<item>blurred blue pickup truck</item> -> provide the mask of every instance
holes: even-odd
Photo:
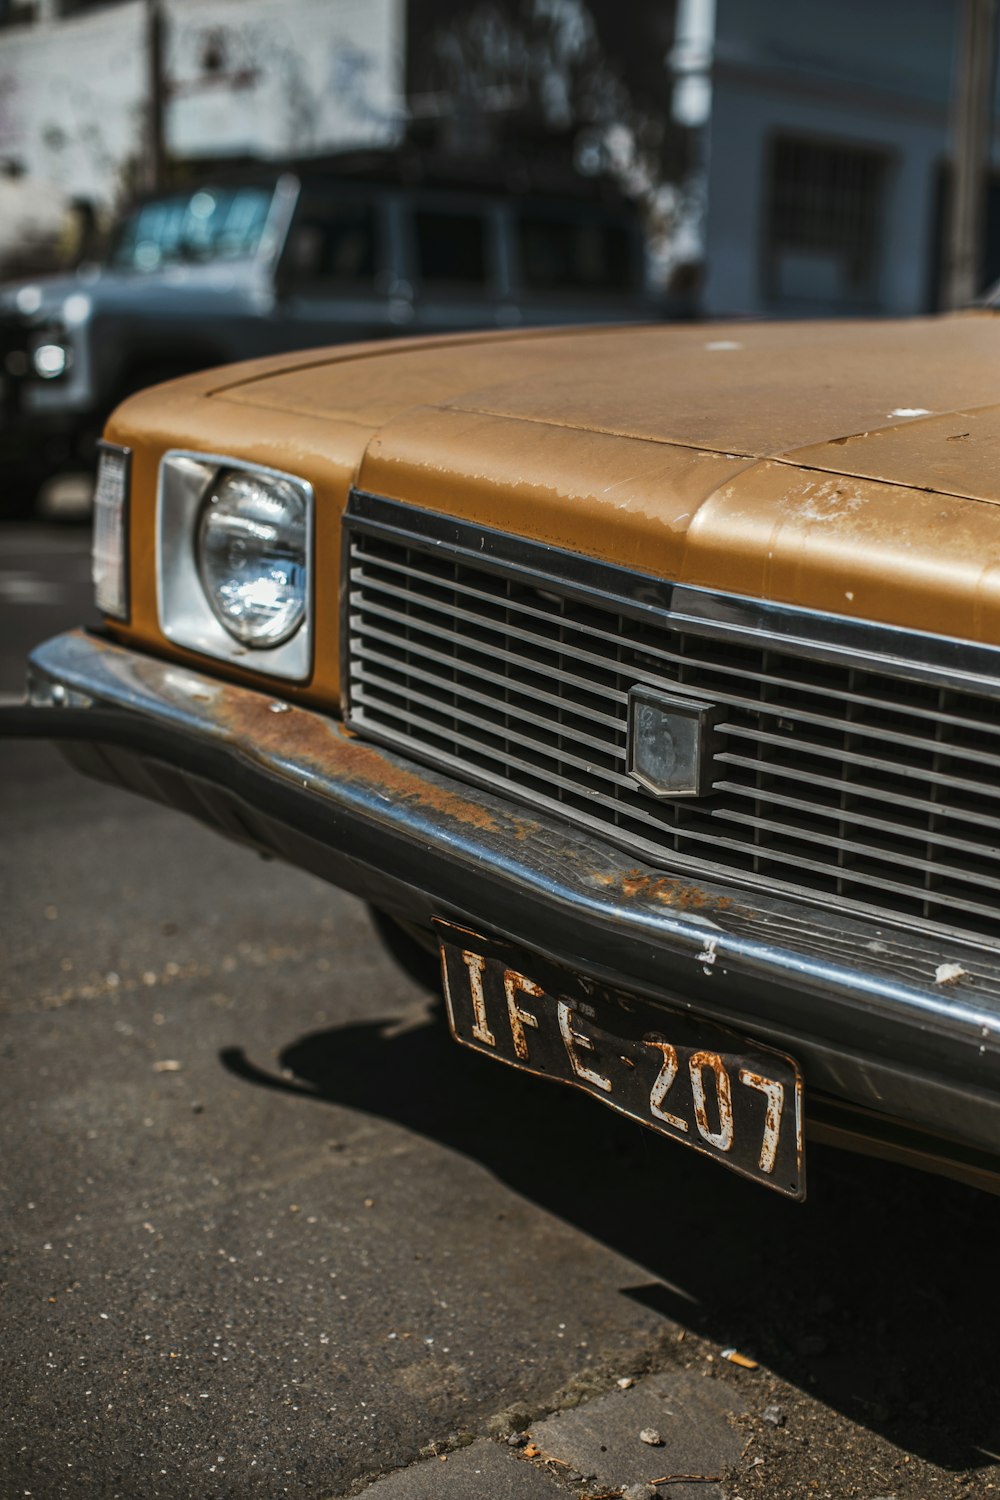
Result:
[[[646,290],[643,233],[634,205],[591,184],[522,193],[477,184],[403,180],[400,174],[353,176],[315,169],[259,172],[164,193],[141,202],[118,222],[102,261],[73,273],[0,286],[0,459],[22,482],[7,491],[30,496],[48,473],[89,468],[106,415],[123,397],[150,384],[212,365],[305,347],[404,335],[530,325],[649,320],[672,311]]]

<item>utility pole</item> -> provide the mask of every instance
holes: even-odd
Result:
[[[694,306],[700,302],[705,277],[707,256],[708,156],[713,84],[712,73],[716,40],[716,0],[677,0],[674,18],[674,42],[665,60],[672,85],[670,113],[672,126],[685,141],[677,208],[674,212],[669,251],[670,282]]]
[[[962,0],[953,102],[951,191],[949,195],[946,274],[944,293],[945,306],[954,309],[968,304],[981,289],[982,243],[992,133],[996,43],[997,0]]]
[[[165,138],[164,123],[166,90],[164,73],[165,57],[165,22],[162,0],[146,0],[145,27],[146,87],[146,113],[142,179],[146,191],[157,191],[164,185],[165,169]]]

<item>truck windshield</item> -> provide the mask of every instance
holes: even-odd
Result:
[[[272,187],[206,188],[153,200],[122,219],[113,237],[108,263],[118,268],[149,272],[167,265],[248,259],[254,256],[261,238],[273,194]]]

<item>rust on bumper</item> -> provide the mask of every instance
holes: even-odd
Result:
[[[1000,1157],[1000,957],[994,949],[871,925],[815,905],[773,901],[760,893],[682,880],[543,815],[526,817],[516,805],[359,740],[326,715],[76,631],[50,641],[32,655],[30,700],[20,708],[0,710],[0,732],[57,738],[79,768],[190,813],[221,830],[326,878],[405,920],[430,929],[435,917],[489,932],[522,948],[542,955],[578,974],[726,1024],[800,1060],[809,1098],[825,1098]],[[936,979],[943,964],[958,978],[945,986]]]

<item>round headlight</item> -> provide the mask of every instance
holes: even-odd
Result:
[[[43,379],[53,379],[63,375],[67,370],[69,363],[69,352],[66,346],[58,343],[44,343],[35,348],[32,355],[32,361],[36,374]]]
[[[302,624],[306,611],[307,506],[303,496],[292,484],[277,477],[230,471],[213,484],[203,504],[198,534],[198,561],[203,588],[214,614],[232,636],[251,648],[273,648],[290,639]]]

